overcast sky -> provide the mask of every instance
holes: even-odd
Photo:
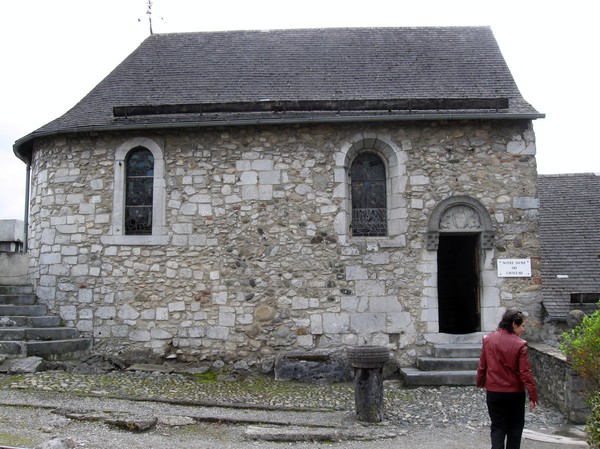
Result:
[[[594,112],[599,103],[597,62],[600,33],[591,1],[551,2],[547,0],[429,0],[304,0],[300,1],[284,0],[153,0],[153,33],[250,29],[311,28],[320,27],[433,26],[490,25],[522,94],[538,111],[546,114],[546,118],[533,122],[537,138],[538,172],[543,174],[600,172],[600,148],[595,139],[597,123]],[[0,2],[0,43],[2,64],[0,86],[0,219],[22,219],[24,214],[25,165],[13,155],[12,145],[17,140],[63,114],[80,100],[149,35],[146,0],[15,0]]]

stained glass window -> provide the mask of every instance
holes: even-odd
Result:
[[[352,219],[352,236],[387,236],[387,207],[386,184],[386,173],[384,163],[377,155],[370,153],[363,153],[358,155],[352,164],[351,173]]]
[[[147,148],[139,147],[130,151],[126,158],[126,188],[125,211],[125,235],[144,235],[152,233],[153,188],[154,174],[154,158],[151,152]]]

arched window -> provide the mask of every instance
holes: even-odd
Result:
[[[161,145],[153,139],[142,137],[135,137],[124,142],[115,150],[114,171],[113,204],[111,224],[110,230],[108,235],[101,236],[101,243],[108,245],[163,245],[169,243],[169,238],[165,224],[166,218],[166,195],[165,162]]]
[[[372,153],[361,153],[352,161],[351,175],[352,219],[352,236],[387,236],[387,205],[386,182],[386,170],[383,161],[376,155]]]
[[[124,222],[126,235],[152,235],[153,198],[154,182],[154,156],[149,150],[143,147],[138,147],[133,149],[128,153],[125,161],[126,169],[125,216]]]

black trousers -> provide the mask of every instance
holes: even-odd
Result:
[[[492,449],[520,449],[521,439],[525,421],[525,401],[526,397],[525,392],[512,393],[496,392],[488,391],[486,397],[488,411],[491,421],[491,437]]]

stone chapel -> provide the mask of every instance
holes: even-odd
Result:
[[[542,327],[534,120],[545,117],[523,99],[489,27],[426,27],[422,28],[370,28],[208,32],[151,35],[69,112],[15,142],[14,153],[27,164],[31,179],[27,233],[30,280],[39,299],[98,345],[117,351],[141,349],[187,361],[223,359],[256,362],[284,351],[324,351],[363,345],[387,346],[399,363],[409,365],[435,343],[474,342],[495,328],[504,309],[515,306],[528,314],[528,340],[535,340]],[[531,271],[518,276],[501,275],[498,261],[526,261]]]

